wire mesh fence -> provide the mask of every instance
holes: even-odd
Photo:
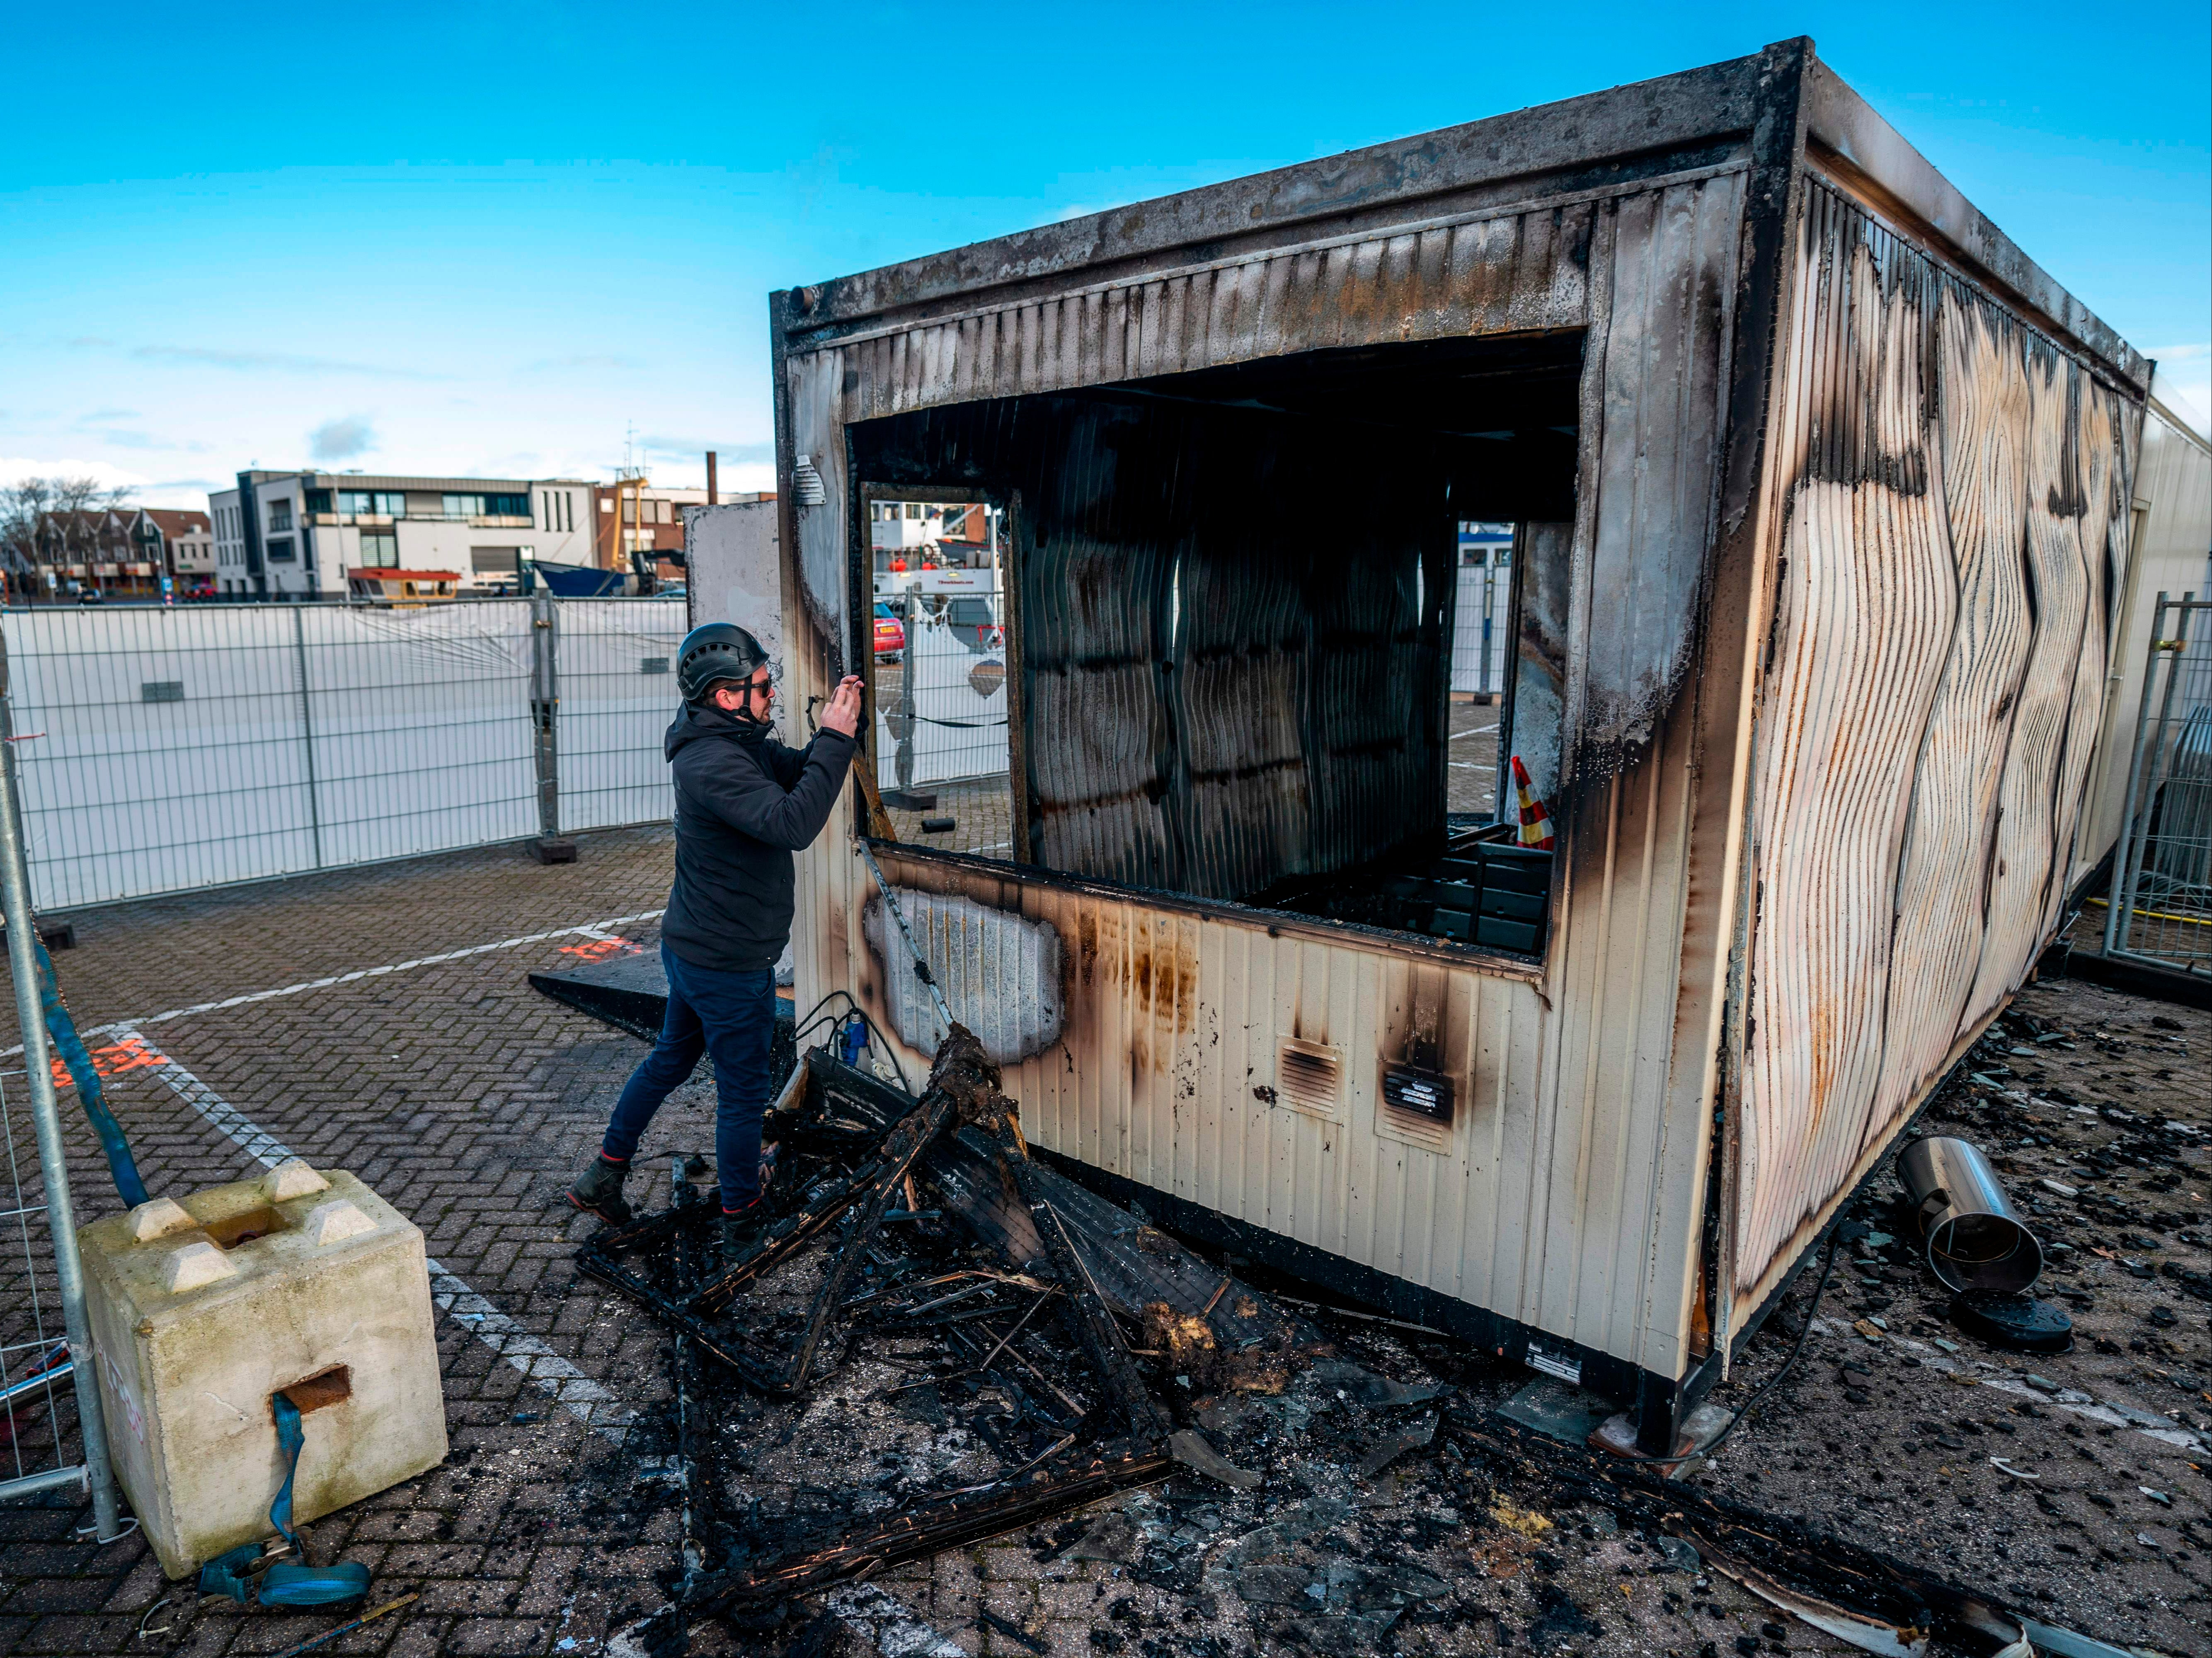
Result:
[[[666,818],[672,809],[669,779],[661,742],[678,703],[673,665],[685,629],[686,608],[683,599],[636,598],[562,604],[558,610],[553,646],[558,687],[559,820],[563,832],[613,827]]]
[[[1463,544],[1457,572],[1449,689],[1455,694],[1497,695],[1504,690],[1511,599],[1510,545]]]
[[[4,1169],[0,1170],[0,1218],[7,1234],[0,1249],[0,1488],[30,1495],[46,1479],[58,1483],[81,1463],[70,1357],[59,1298],[58,1278],[33,1122],[24,1106],[23,1073],[19,1068],[0,1072],[0,1152],[4,1152]]]
[[[537,601],[513,598],[397,608],[346,605],[202,604],[84,610],[44,607],[5,614],[6,700],[20,770],[34,902],[50,910],[513,841],[536,834],[665,820],[671,808],[659,742],[677,701],[669,666],[684,628],[681,600]],[[554,767],[558,825],[544,822],[540,787]],[[540,753],[540,720],[552,720],[556,739]],[[549,610],[559,625],[533,626]]]
[[[874,710],[878,783],[901,836],[945,849],[995,857],[1011,852],[1012,838],[1003,597],[999,588],[982,585],[962,591],[904,593],[877,602]]]
[[[2106,952],[2136,957],[2196,974],[2212,974],[2212,601],[2169,601],[2161,593],[2155,615],[2141,718],[2130,766],[2127,805],[2107,922]]]

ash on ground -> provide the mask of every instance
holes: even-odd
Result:
[[[1733,1410],[1765,1389],[1802,1332],[1798,1363],[1689,1485],[1762,1509],[1813,1539],[1827,1533],[2007,1599],[2036,1617],[2127,1648],[2176,1654],[2207,1649],[2208,1451],[2212,1449],[2212,1282],[2206,1244],[2209,1017],[2063,981],[2031,987],[1958,1071],[1914,1130],[1971,1138],[1990,1155],[2053,1262],[2038,1292],[2069,1311],[2077,1338],[2071,1352],[2030,1356],[1990,1348],[1955,1328],[1885,1164],[1847,1212],[1832,1279],[1816,1311],[1810,1263],[1711,1397]],[[1679,1658],[1852,1650],[1705,1568],[1693,1550],[1500,1454],[1480,1424],[1532,1380],[1455,1341],[1326,1307],[1300,1308],[1324,1340],[1274,1394],[1210,1388],[1160,1357],[1139,1357],[1158,1397],[1255,1482],[1238,1490],[1181,1471],[1165,1483],[779,1609],[751,1626],[696,1625],[691,1650],[1006,1654],[1480,1653],[1668,1654]],[[1034,1316],[994,1353],[1038,1291],[945,1222],[886,1227],[823,1377],[796,1401],[764,1400],[708,1360],[696,1371],[705,1427],[696,1446],[720,1552],[757,1558],[825,1539],[911,1501],[988,1484],[1058,1443],[1102,1395],[1055,1315]],[[632,1435],[634,1485],[610,1490],[605,1462],[575,1490],[607,1525],[670,1537],[674,1440],[665,1417]],[[766,1339],[796,1323],[820,1268],[809,1256],[758,1288],[750,1315]],[[1214,1256],[1290,1303],[1312,1291]]]

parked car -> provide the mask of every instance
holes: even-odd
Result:
[[[896,661],[901,660],[906,644],[904,626],[897,613],[890,604],[878,602],[874,606],[873,635],[873,654],[878,660]]]
[[[955,635],[971,653],[983,654],[999,649],[1004,641],[992,599],[980,595],[959,595],[947,598],[944,616]]]

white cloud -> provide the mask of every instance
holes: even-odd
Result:
[[[142,489],[150,482],[143,476],[106,461],[70,458],[40,459],[15,457],[0,457],[0,486],[11,485],[28,477],[92,477],[103,489]]]

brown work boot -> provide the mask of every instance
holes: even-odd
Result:
[[[618,1163],[599,1152],[567,1192],[568,1199],[575,1208],[594,1215],[606,1224],[615,1225],[627,1224],[634,1213],[622,1195],[622,1187],[630,1168],[627,1163]]]

